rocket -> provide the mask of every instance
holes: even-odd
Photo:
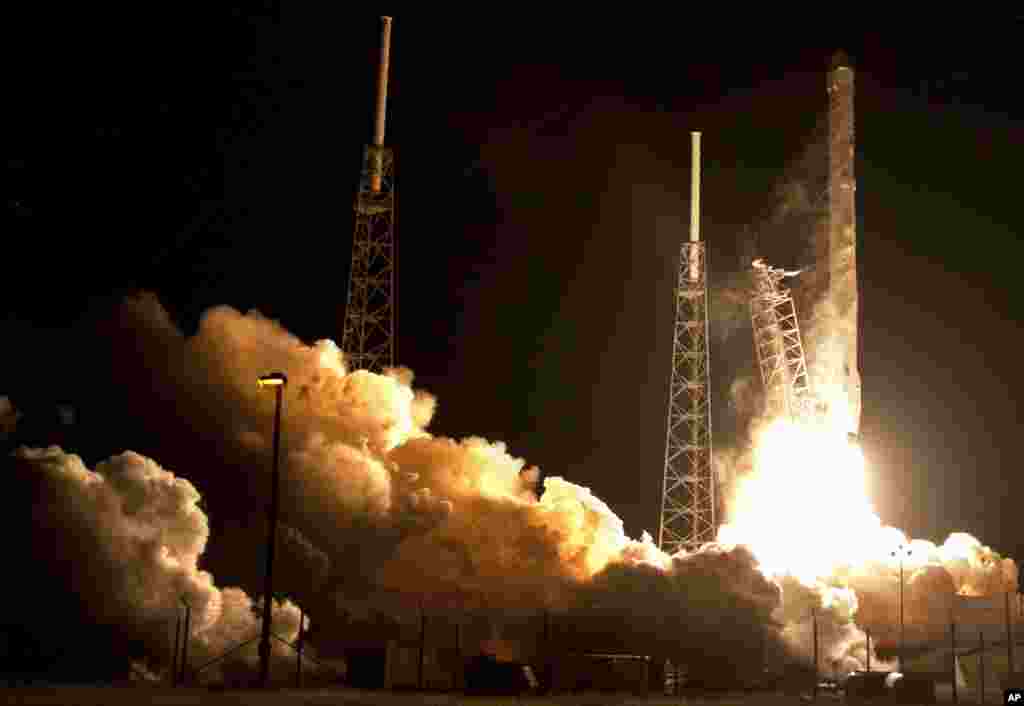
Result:
[[[854,105],[854,71],[844,52],[837,52],[833,57],[827,77],[828,110],[828,208],[817,232],[814,283],[810,291],[812,308],[810,326],[805,339],[811,383],[823,411],[833,424],[854,437],[859,434],[861,407],[861,386],[858,361],[858,294],[856,252]]]

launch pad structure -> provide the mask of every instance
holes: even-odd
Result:
[[[342,342],[348,370],[363,369],[380,372],[395,365],[396,292],[395,193],[393,153],[384,143],[391,24],[392,18],[382,16],[381,57],[379,67],[373,143],[365,147],[362,173],[354,205],[355,221]]]
[[[789,289],[781,286],[782,279],[800,274],[771,267],[756,259],[753,263],[754,285],[750,303],[755,352],[767,400],[767,413],[772,417],[786,415],[797,421],[809,420],[815,409],[808,378],[807,366],[795,304]]]
[[[806,356],[794,299],[782,280],[799,273],[773,268],[761,261],[754,262],[754,288],[750,302],[756,356],[771,415],[784,415],[804,423],[825,411],[811,390],[839,384],[849,405],[849,433],[859,433],[861,397],[857,347],[857,288],[854,156],[853,70],[846,55],[838,51],[832,60],[827,83],[829,102],[829,207],[827,224],[817,232],[813,302],[827,302],[829,306],[811,311],[811,366]],[[682,244],[675,293],[676,305],[661,508],[658,537],[659,548],[671,554],[683,549],[691,552],[717,538],[717,485],[712,463],[710,366],[708,340],[707,250],[699,235],[700,161],[700,132],[692,136],[691,223],[689,241]]]
[[[695,551],[704,544],[715,540],[717,533],[717,492],[712,462],[710,365],[708,341],[707,249],[699,234],[700,158],[700,133],[691,134],[692,152],[691,205],[690,239],[682,243],[675,292],[675,315],[661,509],[657,544],[665,553],[674,554],[680,550]]]
[[[784,279],[801,274],[771,267],[759,259],[753,262],[754,286],[750,301],[756,358],[767,399],[767,415],[788,416],[798,422],[814,421],[826,413],[849,424],[848,434],[859,434],[861,394],[858,366],[858,287],[857,283],[854,157],[854,73],[846,54],[838,51],[833,57],[827,79],[828,110],[828,218],[821,223],[815,238],[815,264],[802,287],[808,294],[803,301],[813,306],[800,318],[789,289],[781,285]],[[849,414],[832,415],[820,397],[824,389],[840,389]],[[806,355],[800,329],[801,318],[809,324]]]

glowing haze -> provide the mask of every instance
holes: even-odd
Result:
[[[1002,558],[966,533],[953,533],[941,547],[925,540],[911,540],[901,530],[883,525],[867,496],[865,459],[858,445],[847,437],[845,425],[827,417],[824,421],[801,423],[784,417],[766,421],[754,435],[751,472],[740,478],[730,502],[729,521],[721,526],[718,540],[725,544],[744,544],[752,549],[763,571],[770,576],[789,575],[808,586],[843,575],[868,571],[879,565],[892,569],[899,566],[900,555],[892,556],[901,545],[907,550],[902,556],[904,570],[915,571],[933,564],[949,570],[958,594],[972,596],[1017,589],[1017,564]],[[840,407],[834,400],[830,408]]]
[[[827,415],[809,421],[782,417],[756,422],[749,472],[739,478],[729,502],[728,521],[720,527],[718,538],[723,545],[745,545],[751,549],[762,572],[783,586],[783,604],[777,615],[784,625],[783,638],[800,653],[811,654],[810,606],[819,607],[825,624],[824,663],[837,663],[846,669],[865,667],[865,637],[861,629],[871,629],[891,644],[898,619],[897,590],[901,560],[905,585],[906,621],[911,639],[942,640],[953,611],[962,610],[953,595],[989,598],[1017,590],[1018,567],[967,533],[952,533],[940,547],[929,541],[909,538],[902,530],[882,524],[867,495],[865,459],[858,445],[846,435],[845,397],[825,387]],[[998,602],[966,619],[998,627],[1003,616]],[[875,657],[874,668],[891,668]]]
[[[859,448],[848,442],[845,433],[801,425],[780,417],[756,432],[753,453],[753,472],[739,480],[730,508],[730,522],[720,528],[719,541],[729,544],[744,544],[751,547],[767,575],[780,576],[788,573],[807,585],[812,585],[817,578],[831,576],[841,567],[862,564],[874,557],[881,557],[904,540],[896,533],[884,530],[866,495],[863,456]],[[808,531],[808,527],[827,528],[823,531]]]

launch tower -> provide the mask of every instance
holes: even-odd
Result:
[[[355,222],[342,343],[349,370],[365,369],[379,372],[395,364],[395,282],[396,268],[394,226],[395,198],[393,158],[392,151],[384,145],[385,123],[390,44],[391,17],[382,17],[382,34],[373,143],[365,147],[362,173],[355,201]]]
[[[658,542],[663,551],[673,554],[682,549],[692,552],[705,543],[714,541],[717,533],[717,503],[715,478],[712,466],[710,373],[708,339],[707,254],[699,233],[700,161],[700,133],[694,131],[691,135],[692,149],[691,210],[690,239],[682,244],[675,293],[676,304],[662,497]]]

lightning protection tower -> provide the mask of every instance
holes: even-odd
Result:
[[[392,151],[384,145],[384,139],[391,28],[392,17],[382,17],[382,34],[373,143],[365,147],[362,173],[355,201],[355,222],[342,343],[349,370],[364,369],[379,372],[395,364],[395,285],[396,267],[394,229],[395,197],[393,158]]]
[[[689,241],[682,243],[675,294],[676,305],[661,511],[658,538],[660,549],[672,555],[680,550],[693,551],[716,538],[717,530],[716,512],[717,508],[716,486],[712,465],[708,331],[707,262],[705,243],[699,237],[700,157],[700,132],[692,132],[691,220]]]

